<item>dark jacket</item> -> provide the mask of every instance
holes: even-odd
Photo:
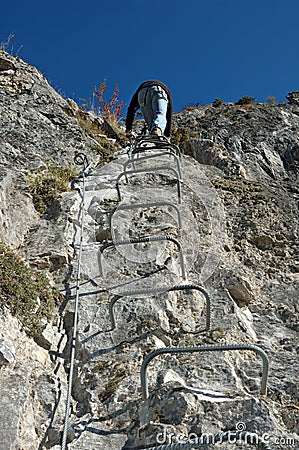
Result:
[[[164,133],[165,136],[169,138],[171,130],[172,106],[172,98],[171,93],[168,87],[163,83],[157,80],[150,80],[142,83],[134,94],[132,98],[127,111],[126,122],[126,130],[129,131],[132,129],[133,122],[135,113],[139,107],[138,98],[138,94],[140,90],[146,87],[154,86],[158,85],[166,92],[168,99],[168,104],[166,116],[167,121],[166,126]]]

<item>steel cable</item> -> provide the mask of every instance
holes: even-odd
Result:
[[[82,161],[84,165],[84,169],[82,173],[82,195],[80,207],[81,215],[80,240],[79,249],[77,269],[77,273],[75,289],[76,290],[75,297],[74,319],[73,324],[73,330],[71,344],[70,366],[69,370],[68,385],[66,404],[65,416],[63,429],[62,442],[61,446],[62,450],[66,450],[68,428],[70,411],[70,407],[72,392],[73,377],[74,371],[74,366],[76,354],[77,325],[78,321],[79,293],[80,289],[81,267],[82,251],[83,247],[84,225],[85,211],[84,213],[85,203],[85,170],[87,166],[87,161],[86,156]],[[77,162],[75,158],[75,164],[79,164],[82,162]]]

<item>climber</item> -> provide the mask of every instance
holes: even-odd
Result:
[[[172,109],[172,97],[169,88],[163,83],[157,80],[149,80],[140,84],[133,96],[129,105],[126,118],[126,135],[129,139],[132,135],[132,127],[136,111],[140,108],[149,131],[151,135],[170,137]]]

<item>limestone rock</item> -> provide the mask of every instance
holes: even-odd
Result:
[[[66,295],[52,323],[46,321],[43,333],[33,338],[27,336],[5,304],[0,317],[0,352],[5,361],[0,368],[0,449],[19,448],[26,450],[60,448],[64,422],[73,335],[76,294],[79,300],[74,373],[70,404],[68,449],[119,449],[168,443],[180,437],[212,435],[242,428],[261,436],[269,435],[269,445],[278,450],[298,448],[298,254],[298,211],[299,191],[297,147],[299,140],[299,115],[295,104],[273,104],[239,105],[224,103],[215,109],[211,104],[174,114],[174,127],[182,131],[180,146],[187,154],[181,156],[181,204],[178,197],[178,183],[167,170],[131,175],[120,183],[121,202],[114,185],[127,160],[127,149],[123,149],[109,164],[96,168],[98,158],[90,145],[98,145],[81,124],[103,125],[92,113],[84,114],[73,101],[62,99],[36,69],[4,52],[0,52],[1,148],[0,239],[15,248],[35,271],[45,273],[53,286]],[[74,151],[86,153],[93,163],[87,175],[84,201],[85,225],[81,237],[82,178],[78,177],[71,190],[60,195],[49,215],[39,216],[26,190],[27,176],[31,170],[42,171],[53,165],[73,165]],[[266,397],[260,395],[262,362],[252,351],[217,351],[160,355],[147,366],[148,398],[142,398],[141,367],[144,356],[158,348],[227,344],[242,343],[259,345],[269,356],[270,366]],[[104,246],[108,243],[146,236],[166,235],[178,241],[182,249],[171,240]],[[137,163],[138,167],[150,169],[152,164],[175,165],[174,158],[158,156]],[[201,285],[210,294],[210,329],[207,333],[209,303],[203,292],[185,288],[186,284]],[[163,205],[145,208],[144,204],[164,200],[176,205],[181,215],[180,227],[176,208]],[[106,132],[112,140],[117,138],[107,125]],[[169,287],[183,285],[182,290],[168,291]],[[81,238],[83,244],[80,265],[78,260]],[[80,290],[76,284],[79,269],[81,274]],[[229,450],[232,444],[225,442],[220,447]],[[144,207],[121,209],[137,203]],[[147,287],[145,294],[135,291]]]
[[[14,361],[15,357],[15,348],[12,341],[8,340],[0,339],[0,365],[12,363]]]
[[[15,66],[13,62],[8,59],[4,57],[0,57],[0,71],[7,71],[13,69],[14,71],[15,67]]]
[[[24,192],[23,188],[25,183],[23,177],[14,173],[9,169],[0,169],[0,184],[1,188],[0,199],[0,237],[1,241],[14,248],[18,247],[23,243],[24,237],[28,232],[30,228],[38,218],[38,215],[33,205],[30,197]],[[16,184],[23,187],[20,189],[15,189]]]
[[[230,294],[239,306],[248,306],[254,299],[252,292],[251,292],[247,283],[246,284],[241,282],[236,281],[235,284],[229,284],[227,288]]]
[[[2,425],[0,436],[0,449],[10,448],[14,445],[26,448],[38,448],[37,442],[41,442],[41,436],[45,434],[51,420],[51,411],[57,409],[56,401],[61,383],[65,383],[64,374],[58,368],[55,376],[55,364],[51,363],[48,353],[43,350],[31,339],[25,336],[25,333],[21,331],[18,321],[7,312],[0,315],[1,334],[3,338],[1,342],[1,355],[6,351],[6,358],[10,358],[9,364],[2,366],[0,372],[0,388],[1,404],[0,417]],[[58,416],[64,410],[58,406]]]
[[[299,106],[299,91],[292,91],[286,95],[286,97],[289,102],[289,103],[294,105]]]
[[[260,235],[255,237],[252,241],[257,247],[258,248],[264,250],[268,249],[272,249],[274,242],[272,237],[270,236],[262,234]]]

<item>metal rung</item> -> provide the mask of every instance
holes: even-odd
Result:
[[[185,290],[197,290],[201,292],[205,296],[206,302],[206,331],[209,331],[210,327],[211,307],[211,302],[210,297],[207,291],[202,287],[198,285],[194,285],[190,284],[191,285],[183,285],[168,287],[160,287],[140,289],[123,291],[119,295],[115,295],[110,301],[109,306],[109,316],[111,321],[112,329],[116,328],[116,323],[114,313],[114,306],[116,302],[120,299],[124,297],[138,295],[149,294],[151,295],[156,294],[160,294],[165,292]]]
[[[137,146],[132,148],[129,153],[129,158],[132,159],[132,156],[141,153],[148,151],[161,150],[168,150],[170,154],[171,153],[176,155],[181,158],[181,153],[179,148],[174,147],[171,145],[166,144],[162,142],[160,143],[155,142],[152,146]]]
[[[138,147],[133,147],[128,153],[128,155],[129,159],[133,159],[135,155],[137,157],[135,158],[140,158],[140,154],[148,151],[152,152],[157,151],[163,151],[170,155],[174,155],[178,157],[180,160],[181,156],[181,153],[179,149],[178,150],[170,146],[160,145],[162,146],[158,146],[154,145],[156,146]]]
[[[180,353],[202,352],[205,351],[217,351],[240,350],[249,350],[253,351],[261,356],[263,362],[263,366],[261,386],[260,392],[262,395],[266,395],[267,389],[267,383],[269,367],[269,360],[267,354],[259,347],[254,345],[240,344],[233,344],[229,345],[204,346],[184,347],[172,347],[160,348],[154,351],[149,353],[144,359],[142,364],[140,373],[141,381],[142,395],[143,399],[148,398],[148,390],[147,375],[146,370],[148,365],[152,359],[161,354]]]
[[[178,221],[178,228],[180,229],[182,228],[182,224],[181,215],[179,208],[174,203],[166,201],[158,201],[156,202],[144,203],[128,205],[120,205],[112,211],[109,217],[109,225],[111,230],[112,228],[112,218],[115,212],[119,211],[120,210],[126,210],[143,208],[147,209],[152,207],[169,206],[173,208],[177,211]]]
[[[174,168],[167,166],[158,166],[160,167],[156,167],[144,169],[139,169],[122,172],[117,178],[116,183],[116,187],[119,201],[121,201],[121,196],[119,187],[119,183],[122,177],[127,177],[127,175],[142,173],[157,172],[164,170],[168,170],[174,173],[175,176],[177,181],[177,189],[178,193],[179,203],[181,203],[181,185],[180,178],[178,172]]]
[[[142,136],[134,141],[132,145],[131,154],[138,153],[138,152],[150,149],[162,149],[169,148],[167,149],[174,151],[179,157],[181,154],[180,148],[176,145],[170,142],[167,138],[163,137],[155,137],[150,135],[148,136]],[[149,148],[148,144],[152,144],[151,148],[150,146]]]
[[[129,239],[111,242],[106,244],[100,249],[98,262],[99,266],[100,276],[103,276],[102,265],[101,260],[101,256],[104,250],[110,247],[121,245],[128,245],[138,243],[154,242],[161,241],[165,240],[174,242],[177,246],[179,250],[179,254],[181,269],[181,274],[183,279],[186,279],[186,272],[182,247],[179,241],[172,237],[173,236],[166,235],[162,236],[149,236]]]
[[[181,180],[182,176],[180,162],[179,157],[175,154],[171,152],[164,150],[166,151],[161,152],[151,155],[144,156],[136,158],[132,158],[128,160],[123,164],[124,170],[125,172],[126,170],[128,165],[132,164],[133,169],[135,169],[135,162],[141,162],[145,160],[156,158],[160,156],[166,156],[168,155],[173,157],[176,162],[177,166],[177,170]]]

